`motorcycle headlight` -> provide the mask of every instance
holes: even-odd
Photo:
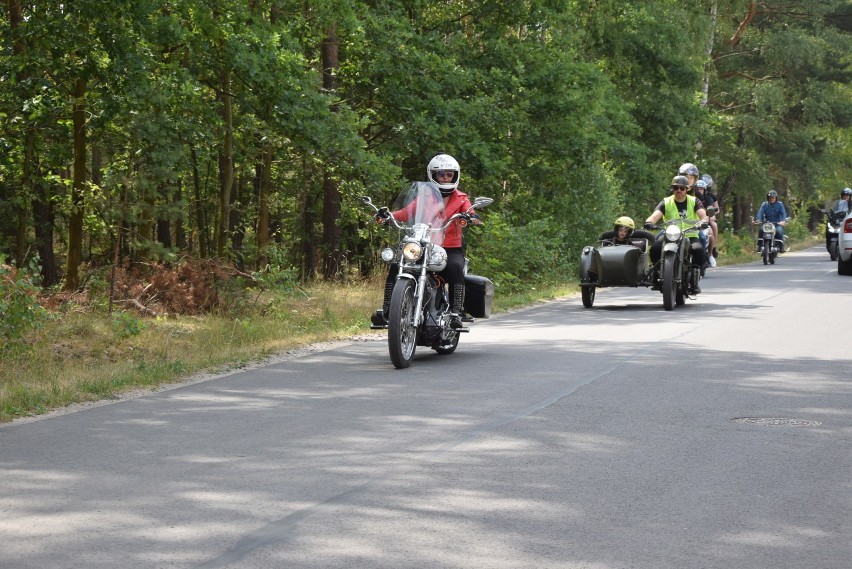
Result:
[[[676,242],[681,236],[682,232],[680,227],[676,225],[669,225],[665,231],[665,236],[666,240],[672,242]]]
[[[441,246],[434,246],[427,263],[427,268],[432,271],[438,272],[443,270],[446,266],[448,257],[446,252]]]
[[[409,242],[404,245],[403,250],[403,255],[405,259],[410,262],[416,261],[421,258],[422,252],[422,248],[420,244],[413,242]]]
[[[775,229],[775,228],[774,224],[770,222],[767,222],[763,224],[763,231],[765,232],[774,233]]]
[[[394,258],[394,250],[390,248],[384,248],[381,253],[381,259],[385,262],[391,262]]]

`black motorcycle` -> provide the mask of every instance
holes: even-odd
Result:
[[[690,239],[685,236],[686,232],[705,230],[708,226],[707,221],[681,218],[675,218],[663,222],[664,233],[661,237],[663,241],[661,258],[654,268],[654,276],[655,288],[659,287],[663,295],[663,305],[665,310],[671,310],[676,306],[683,305],[689,296],[696,294],[695,289],[701,277],[701,267],[690,262]]]
[[[398,268],[387,317],[387,326],[374,324],[373,328],[387,328],[390,360],[397,369],[410,367],[417,346],[427,346],[443,355],[455,352],[461,333],[469,332],[468,327],[454,328],[450,326],[451,310],[446,282],[438,275],[447,265],[447,254],[442,245],[445,231],[453,222],[465,226],[476,218],[475,211],[494,202],[491,198],[477,197],[468,211],[455,214],[446,219],[443,215],[443,201],[437,186],[430,182],[414,182],[400,194],[394,205],[394,211],[406,208],[412,209],[408,222],[399,222],[387,211],[389,225],[399,230],[399,242],[395,249],[385,248],[380,255],[384,261]],[[467,274],[466,261],[464,308],[467,315],[474,318],[489,318],[494,290],[493,283],[485,277]],[[381,210],[366,196],[361,200],[377,213]]]
[[[827,228],[826,226],[827,240],[826,247],[830,256],[831,261],[836,261],[839,255],[838,242],[838,234],[844,220],[848,212],[847,209],[848,205],[846,201],[839,199],[831,210],[823,210],[827,218]]]
[[[785,222],[776,223],[764,220],[756,220],[752,219],[753,224],[760,226],[756,243],[756,250],[762,257],[764,265],[770,264],[774,264],[779,253],[783,252],[787,249],[786,238],[778,238],[777,226],[783,226]]]

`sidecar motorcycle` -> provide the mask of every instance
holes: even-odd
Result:
[[[621,286],[637,287],[642,286],[651,287],[654,283],[654,273],[649,256],[650,244],[656,239],[651,233],[638,230],[633,233],[630,245],[613,244],[610,240],[601,239],[594,245],[584,247],[581,253],[580,264],[580,284],[583,307],[589,308],[593,307],[597,288]]]
[[[686,298],[697,293],[696,286],[700,278],[700,267],[688,264],[690,240],[684,237],[684,233],[705,228],[706,223],[698,220],[671,219],[654,228],[664,230],[661,257],[657,264],[652,264],[650,260],[650,245],[657,237],[646,231],[633,231],[629,245],[617,245],[601,237],[595,246],[585,246],[581,253],[579,277],[583,306],[589,308],[593,307],[596,288],[619,286],[639,287],[644,286],[662,292],[664,310],[670,310],[685,303]]]

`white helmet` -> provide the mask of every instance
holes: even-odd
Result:
[[[432,158],[427,166],[427,177],[429,181],[435,183],[441,191],[442,195],[448,195],[459,186],[460,174],[460,168],[458,162],[451,156],[447,154],[438,154]],[[435,173],[439,171],[445,171],[447,170],[455,172],[450,183],[441,183],[436,180]]]
[[[683,163],[680,167],[677,174],[686,176],[691,175],[697,178],[699,175],[699,169],[694,164],[690,163]]]

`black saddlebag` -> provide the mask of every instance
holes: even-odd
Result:
[[[465,275],[465,286],[464,309],[467,314],[475,318],[489,318],[491,314],[494,291],[494,285],[488,278],[476,275]]]

